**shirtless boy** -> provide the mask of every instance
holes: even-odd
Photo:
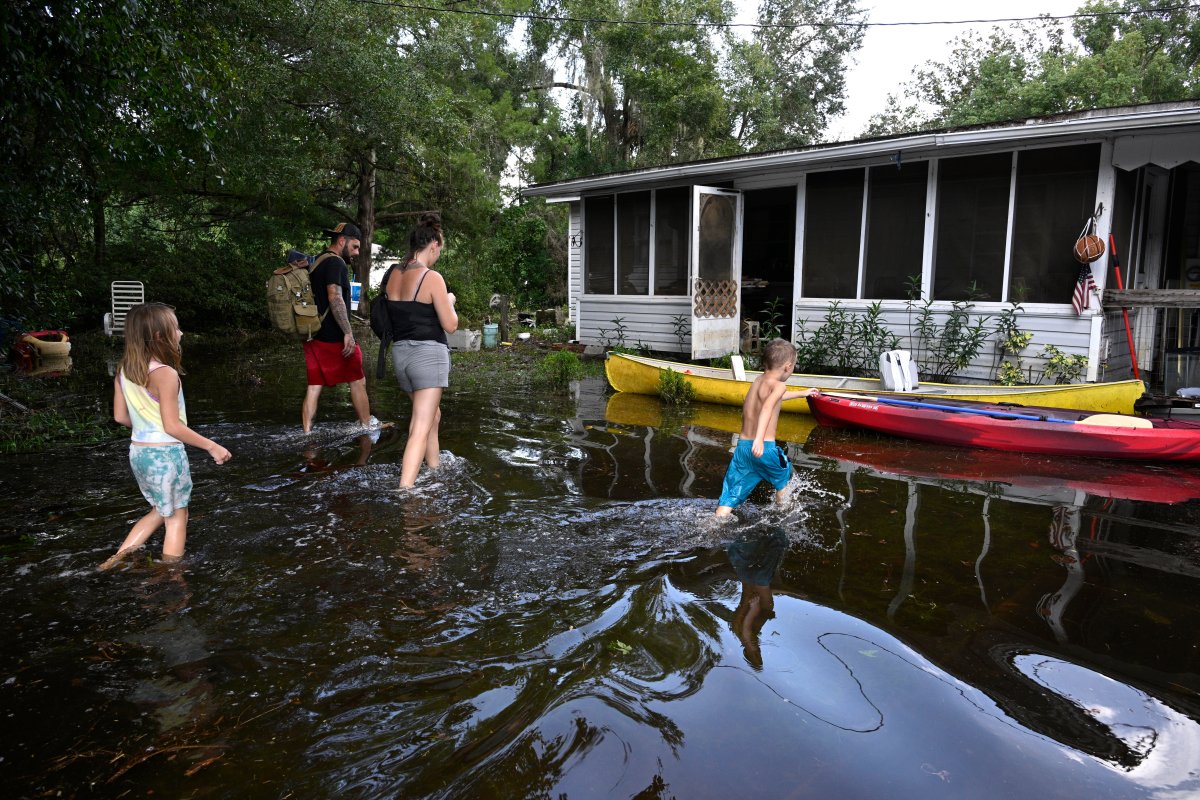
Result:
[[[729,516],[733,508],[741,504],[762,479],[768,482],[776,489],[775,503],[780,504],[785,500],[792,469],[784,451],[776,446],[775,438],[782,401],[811,396],[815,390],[789,391],[786,382],[795,368],[796,349],[790,342],[777,338],[767,343],[762,350],[763,373],[753,381],[743,405],[743,421],[739,440],[726,473],[716,517]]]

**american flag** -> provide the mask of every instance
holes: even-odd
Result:
[[[1049,529],[1048,536],[1050,544],[1060,551],[1064,551],[1075,546],[1075,542],[1078,532],[1081,516],[1078,508],[1066,506],[1056,506],[1052,512],[1052,519]]]
[[[1083,310],[1088,309],[1090,303],[1089,298],[1092,293],[1098,293],[1098,289],[1094,280],[1090,265],[1082,264],[1079,271],[1072,298],[1072,305],[1077,316],[1082,314]]]

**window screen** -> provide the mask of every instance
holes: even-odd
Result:
[[[868,206],[864,290],[864,298],[905,299],[908,295],[908,278],[921,276],[924,241],[925,209],[928,162],[915,162],[897,167],[889,165],[871,168],[868,192]]]
[[[806,182],[803,282],[803,297],[856,298],[863,191],[863,169],[808,174]]]
[[[688,295],[688,268],[689,246],[688,231],[689,223],[690,189],[686,187],[680,187],[655,191],[654,274],[654,293],[661,295]]]
[[[711,194],[701,191],[699,195],[698,255],[697,272],[699,278],[714,281],[724,281],[733,279],[733,241],[736,231],[737,201],[735,197],[724,194]]]
[[[942,159],[938,167],[938,216],[934,262],[934,300],[963,300],[969,297],[972,284],[989,300],[1001,301],[1012,160],[1010,152],[980,156]]]
[[[1080,264],[1073,258],[1073,246],[1086,221],[1095,211],[1100,145],[1079,146],[1022,151],[1018,154],[1016,198],[1010,279],[1010,293],[1016,292],[1018,286],[1023,287],[1023,300],[1030,302],[1065,303],[1070,302]]]
[[[614,198],[611,196],[587,197],[584,202],[585,274],[585,293],[596,294],[614,294]]]
[[[650,192],[623,193],[617,196],[617,293],[628,295],[647,295],[649,290],[650,226]]]

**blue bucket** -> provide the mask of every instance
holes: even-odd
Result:
[[[482,346],[489,349],[497,347],[499,327],[498,323],[485,323],[482,327]]]

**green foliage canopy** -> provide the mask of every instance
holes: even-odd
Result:
[[[1081,16],[1073,20],[1072,33],[1077,45],[1071,43],[1063,26],[1049,17],[1019,26],[1012,32],[995,27],[988,35],[971,34],[958,38],[947,62],[928,62],[914,71],[914,77],[869,124],[866,134],[880,135],[1047,115],[1056,113],[1200,97],[1200,9],[1168,0],[1089,0],[1078,9]]]
[[[834,36],[819,24],[830,15],[855,19],[857,0],[766,0],[762,19],[801,26],[764,32],[747,43],[728,32],[732,6],[724,0],[500,0],[470,8],[329,0],[216,0],[196,4],[185,0],[15,0],[0,10],[0,250],[0,319],[31,327],[99,324],[112,280],[142,279],[149,298],[178,305],[184,327],[263,326],[262,283],[290,246],[312,253],[324,246],[318,231],[340,221],[353,221],[390,256],[402,255],[415,214],[441,210],[451,242],[444,266],[467,305],[484,314],[491,291],[508,292],[522,305],[558,304],[566,293],[563,209],[534,203],[510,207],[500,176],[515,165],[520,181],[545,180],[812,141],[840,106],[842,61],[860,40],[854,29]],[[512,14],[538,13],[518,40]],[[364,278],[370,265],[365,252],[355,269]]]
[[[804,4],[786,0],[761,0],[758,20],[769,27],[756,28],[751,40],[732,39],[729,72],[734,137],[748,149],[775,149],[808,145],[819,140],[830,119],[844,111],[845,59],[861,45],[865,29],[858,24],[864,17],[853,0],[813,0]]]

